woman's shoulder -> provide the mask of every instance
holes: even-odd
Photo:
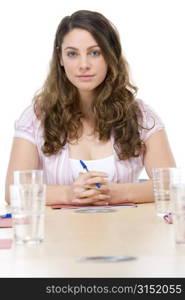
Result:
[[[142,99],[137,98],[135,99],[138,104],[143,116],[144,120],[148,118],[158,119],[158,120],[162,121],[160,117],[159,116],[159,115],[153,107],[142,100]]]
[[[15,128],[14,138],[15,137],[17,137],[26,139],[30,141],[35,144],[41,139],[40,128],[40,122],[35,112],[34,105],[32,104],[30,104],[23,110],[19,117],[15,122],[14,128]]]
[[[142,112],[142,113],[146,113],[151,111],[155,111],[154,110],[151,106],[141,99],[140,98],[136,98],[135,100],[138,104]]]
[[[34,104],[31,104],[25,107],[21,113],[18,118],[16,122],[23,123],[21,124],[25,123],[34,122],[39,122],[39,119],[37,114],[36,113],[35,109]]]
[[[143,119],[142,120],[142,126],[143,128],[141,134],[143,140],[145,140],[151,135],[155,132],[161,130],[165,128],[165,126],[161,118],[157,112],[150,105],[146,103],[141,99],[136,99],[137,102],[141,111]]]

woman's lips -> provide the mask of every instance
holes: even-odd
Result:
[[[87,81],[93,78],[95,76],[93,75],[80,75],[76,77],[80,78],[79,79]]]

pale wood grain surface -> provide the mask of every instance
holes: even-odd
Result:
[[[53,210],[48,207],[46,208],[45,223],[45,241],[39,245],[14,245],[10,250],[0,250],[0,277],[124,277],[185,277],[185,246],[176,246],[174,242],[174,231],[173,224],[166,224],[165,221],[155,215],[155,208],[153,203],[149,204],[141,204],[136,208],[132,207],[115,207],[115,212],[109,213],[102,213],[86,214],[76,213],[74,209],[69,209]],[[76,260],[80,257],[98,255],[127,255],[136,256],[137,260],[122,262],[80,262]]]

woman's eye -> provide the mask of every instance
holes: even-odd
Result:
[[[91,53],[91,56],[99,56],[100,55],[100,51],[96,50],[92,51],[91,51],[90,55]]]
[[[72,57],[77,56],[77,53],[73,51],[71,51],[67,53],[67,56]]]

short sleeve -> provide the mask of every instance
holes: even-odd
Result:
[[[35,131],[37,126],[38,120],[35,114],[33,105],[30,105],[25,109],[21,115],[18,120],[15,121],[15,130],[14,137],[16,137],[23,138],[28,140],[34,144],[36,144],[35,135]]]
[[[142,100],[138,99],[137,100],[143,116],[142,128],[143,127],[141,130],[141,138],[144,142],[145,141],[154,133],[160,130],[166,129],[165,128],[165,126],[163,122],[159,116],[149,105],[145,104]]]

